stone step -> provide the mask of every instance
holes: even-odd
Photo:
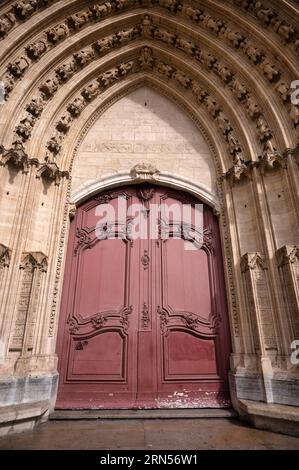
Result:
[[[103,410],[99,409],[95,410],[70,410],[66,409],[62,410],[54,410],[49,417],[50,420],[93,420],[100,419],[104,420],[131,419],[188,419],[211,418],[233,418],[238,416],[236,412],[231,408],[221,409],[163,409],[141,410],[123,410],[125,409]]]

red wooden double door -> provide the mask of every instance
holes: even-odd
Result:
[[[59,369],[60,375],[57,408],[133,408],[220,407],[229,405],[227,377],[230,347],[220,243],[217,220],[209,207],[203,205],[203,245],[196,248],[196,233],[195,204],[200,203],[189,195],[173,189],[143,184],[110,190],[92,198],[79,207],[71,224],[62,302],[58,342]],[[190,224],[183,223],[176,209],[188,206],[191,214]],[[168,206],[177,208],[167,213]]]

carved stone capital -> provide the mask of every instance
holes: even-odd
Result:
[[[298,258],[299,261],[299,246],[297,245],[286,245],[278,249],[276,253],[277,265],[280,267],[286,264],[290,264],[295,263]]]
[[[0,165],[4,166],[9,164],[11,164],[18,169],[21,169],[23,173],[28,173],[29,169],[29,165],[30,161],[22,143],[18,141],[15,141],[11,149],[7,149],[7,150],[2,147]]]
[[[267,151],[263,153],[263,155],[259,157],[259,161],[254,165],[261,169],[262,174],[265,174],[266,171],[271,170],[272,170],[279,167],[284,169],[287,167],[286,163],[286,159],[278,152],[275,151],[271,152]]]
[[[151,164],[142,162],[136,165],[131,169],[130,173],[133,180],[138,181],[151,181],[156,180],[160,173],[158,169]]]
[[[77,208],[75,203],[69,203],[69,208],[68,212],[70,221],[72,221],[75,217],[76,212]]]
[[[257,252],[253,253],[247,253],[242,256],[240,262],[241,272],[245,272],[249,270],[253,270],[257,268],[258,267],[262,268],[263,270],[267,269],[267,267],[264,255],[261,254]]]
[[[1,243],[0,244],[0,269],[7,267],[9,267],[11,256],[11,250],[7,247]]]
[[[251,179],[250,168],[248,163],[243,162],[239,162],[235,164],[224,174],[223,178],[225,178],[229,180],[232,185],[239,181],[245,177],[246,178]]]
[[[20,265],[20,269],[24,269],[29,266],[30,267],[31,265],[32,269],[37,269],[43,272],[47,272],[48,263],[48,259],[46,255],[44,253],[40,252],[24,252],[22,256]]]

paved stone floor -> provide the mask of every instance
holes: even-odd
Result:
[[[52,421],[40,425],[35,430],[0,438],[0,449],[47,449],[86,450],[90,449],[103,450],[126,450],[130,449],[153,450],[172,450],[181,449],[185,450],[250,449],[255,450],[290,449],[299,449],[299,438],[274,433],[255,429],[235,419],[212,418],[208,419],[191,419],[111,420]]]

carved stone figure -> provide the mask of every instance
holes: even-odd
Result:
[[[241,101],[245,99],[248,93],[248,91],[244,84],[242,84],[239,80],[235,79],[234,79],[231,84],[231,88],[236,97]]]
[[[118,67],[119,73],[121,76],[125,76],[132,71],[134,63],[133,61],[130,61],[122,64]]]
[[[187,54],[191,56],[194,56],[195,51],[196,47],[195,44],[182,38],[177,38],[175,42],[175,47],[183,51]]]
[[[220,111],[220,108],[216,102],[211,96],[207,96],[205,100],[205,103],[208,110],[211,115],[215,118]]]
[[[257,1],[254,6],[253,9],[257,17],[262,21],[267,24],[268,24],[272,21],[270,20],[276,16],[276,14],[272,9],[268,8],[263,8],[263,5],[261,1]]]
[[[59,153],[61,149],[61,143],[63,136],[59,133],[54,134],[51,138],[47,143],[47,145],[46,145],[50,152],[54,154],[55,155]]]
[[[136,0],[115,0],[116,4],[116,8],[119,10],[126,8],[130,6],[134,6],[136,2]]]
[[[109,1],[102,4],[97,4],[92,6],[91,10],[92,14],[95,19],[100,19],[103,17],[108,15],[112,10],[112,3]]]
[[[272,137],[272,133],[268,125],[262,117],[259,117],[257,123],[257,130],[258,136],[261,142],[264,142],[271,139]]]
[[[216,62],[213,66],[213,69],[215,72],[221,79],[224,83],[227,83],[232,80],[233,76],[233,73],[225,65],[220,62]]]
[[[232,155],[236,155],[240,152],[242,152],[242,149],[238,140],[233,133],[234,132],[229,132],[227,135],[227,140],[229,147],[230,152]]]
[[[97,80],[100,84],[101,85],[106,88],[107,87],[117,80],[119,77],[119,69],[115,67],[115,68],[112,69],[100,75],[98,79]]]
[[[178,1],[179,0],[158,0],[159,5],[162,7],[167,8],[170,12],[175,13],[179,10],[181,10],[181,6]]]
[[[242,34],[236,31],[234,31],[229,28],[225,26],[221,29],[220,33],[222,37],[226,39],[237,48],[239,48],[242,43],[244,42],[245,38]]]
[[[73,54],[74,59],[79,66],[82,67],[86,66],[87,64],[93,60],[95,56],[94,52],[91,48],[87,48],[87,49],[81,51]]]
[[[144,38],[149,39],[153,37],[154,32],[154,28],[153,24],[152,19],[149,15],[145,15],[141,23],[141,33]]]
[[[43,94],[46,99],[48,99],[52,97],[57,90],[58,88],[58,82],[57,78],[48,78],[39,88],[39,89]]]
[[[217,61],[216,57],[215,57],[211,54],[203,50],[198,50],[196,53],[195,57],[202,63],[208,67],[210,70],[213,66]]]
[[[79,29],[89,22],[90,17],[91,19],[91,15],[92,15],[90,10],[89,10],[82,12],[71,15],[67,20],[69,25],[72,29],[78,30]]]
[[[17,59],[14,63],[9,63],[8,65],[8,69],[11,74],[17,78],[19,78],[24,75],[25,72],[29,66],[29,61],[26,57],[22,56],[21,57]]]
[[[290,99],[290,89],[288,85],[284,82],[279,82],[277,86],[276,87],[277,92],[279,93],[283,102],[288,102]]]
[[[160,28],[156,28],[154,32],[154,37],[170,45],[174,45],[176,38],[176,36],[168,31]]]
[[[42,98],[38,97],[39,98],[33,98],[30,103],[26,106],[26,111],[27,111],[35,117],[39,117],[41,114],[43,110],[45,104]]]
[[[271,21],[271,22],[274,32],[278,33],[284,40],[288,42],[293,36],[295,32],[295,29],[289,24],[282,20],[276,18]]]
[[[62,116],[56,125],[56,129],[60,132],[66,134],[70,128],[70,126],[73,120],[71,114],[66,114]]]
[[[200,86],[196,80],[192,80],[191,84],[191,88],[193,93],[196,98],[197,102],[198,102],[202,103],[206,97],[207,96],[207,92]]]
[[[263,72],[266,76],[270,82],[272,82],[276,80],[280,75],[280,71],[273,65],[270,62],[266,61],[265,61],[260,64],[260,65]]]
[[[152,49],[146,46],[144,47],[143,47],[140,53],[139,59],[139,63],[142,69],[146,70],[147,69],[152,69],[154,64],[154,59],[152,55]]]
[[[169,78],[173,75],[174,71],[175,71],[174,68],[162,62],[158,62],[157,67],[157,72]]]
[[[232,132],[232,127],[228,119],[222,111],[220,111],[218,115],[215,119],[215,121],[221,130],[224,135],[228,134],[231,130]]]
[[[15,16],[11,13],[7,13],[0,18],[0,37],[4,37],[12,28],[15,24],[16,20]]]
[[[177,71],[173,74],[173,78],[183,87],[187,89],[189,86],[191,82],[190,78],[188,77],[184,74],[178,71]]]
[[[139,34],[139,30],[138,32],[137,27],[134,27],[127,30],[123,30],[117,33],[116,36],[119,43],[122,44],[129,42],[131,39],[136,38]]]
[[[108,50],[112,48],[117,41],[117,39],[116,35],[111,35],[97,41],[93,46],[96,50],[97,52],[101,53]]]
[[[46,41],[42,40],[40,40],[36,42],[28,45],[28,46],[25,47],[27,54],[31,59],[36,60],[40,58],[42,54],[46,53],[47,47]]]
[[[246,104],[246,108],[249,115],[252,119],[254,119],[258,117],[261,113],[261,109],[260,108],[253,97],[249,95],[247,98]]]
[[[32,115],[30,115],[20,121],[20,125],[19,123],[16,127],[16,132],[23,140],[27,140],[31,135],[31,132],[34,126],[36,120],[35,119]]]
[[[66,23],[62,23],[57,26],[47,30],[46,33],[49,41],[54,44],[66,38],[69,34],[69,29]]]
[[[20,19],[24,20],[30,17],[36,11],[38,7],[38,3],[37,0],[31,0],[30,2],[26,2],[22,0],[18,0],[14,5],[14,10],[16,14]]]
[[[83,89],[81,93],[84,98],[88,101],[90,101],[98,95],[100,91],[99,87],[97,82],[92,82],[92,83]]]
[[[259,63],[264,55],[262,53],[259,49],[248,40],[247,40],[242,44],[242,48],[243,48],[245,53],[250,60],[255,64]]]
[[[224,26],[224,23],[220,20],[218,20],[209,15],[204,15],[203,23],[207,28],[211,30],[215,33],[218,34],[223,26]]]
[[[75,73],[77,68],[75,63],[73,59],[71,62],[64,64],[56,69],[55,71],[60,81],[64,82],[69,80]]]
[[[6,100],[8,96],[13,89],[15,84],[15,82],[12,76],[10,75],[6,75],[4,79],[4,88],[5,94],[4,92],[4,97]]]
[[[74,101],[67,106],[67,109],[72,116],[76,117],[80,115],[85,106],[85,102],[83,98],[84,97],[77,97]]]
[[[182,7],[182,15],[192,20],[193,21],[198,22],[203,19],[203,11],[199,9],[196,9],[187,4]]]

